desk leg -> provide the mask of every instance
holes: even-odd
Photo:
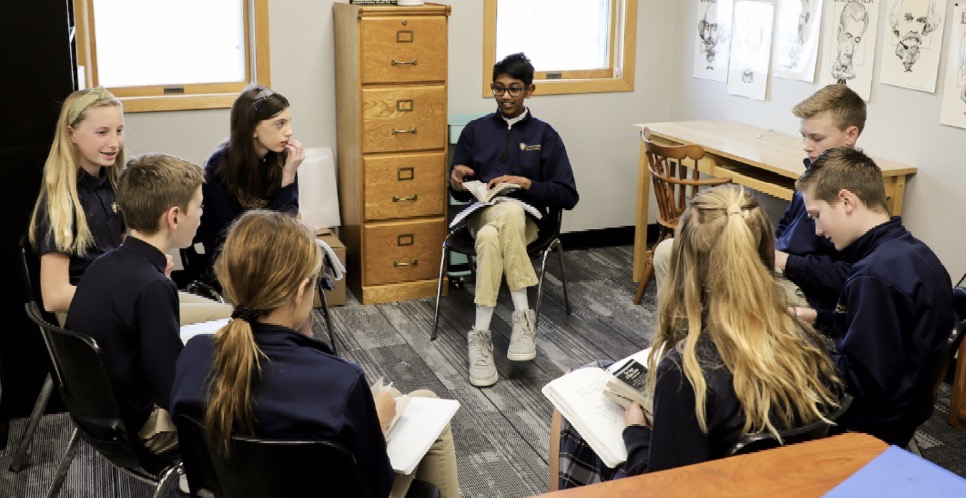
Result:
[[[954,375],[948,420],[950,425],[959,429],[966,430],[966,341],[963,341],[959,349],[955,375]]]
[[[648,250],[647,243],[647,228],[649,212],[649,193],[651,180],[649,172],[646,152],[643,142],[640,142],[639,151],[638,193],[634,241],[633,263],[632,276],[634,282],[640,282]]]

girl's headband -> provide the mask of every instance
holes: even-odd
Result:
[[[67,113],[67,124],[73,123],[83,112],[88,107],[99,100],[115,100],[114,96],[102,86],[98,86],[90,89],[87,93],[73,101]]]

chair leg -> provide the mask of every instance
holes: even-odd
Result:
[[[565,306],[567,315],[571,315],[572,313],[568,292],[566,274],[564,260],[564,252],[561,244],[558,239],[556,246],[559,261],[560,271],[562,281],[563,293],[565,301]]]
[[[79,429],[75,428],[70,439],[66,450],[59,463],[48,491],[47,498],[54,498],[58,496],[64,480],[72,462],[73,456],[80,440]]]
[[[179,462],[175,465],[173,465],[166,469],[158,482],[153,495],[153,498],[161,498],[167,496],[168,491],[172,484],[176,484],[177,482],[184,473],[183,462]]]
[[[441,295],[447,258],[449,254],[449,251],[444,241],[442,249],[442,255],[440,264],[440,268],[438,280],[436,300],[434,314],[433,325],[430,340],[434,342],[437,337],[437,332],[439,319],[439,315]]]
[[[645,291],[653,275],[653,253],[650,253],[643,269],[641,279],[636,293],[633,302],[636,305],[640,305]]]
[[[320,298],[323,318],[324,318],[328,333],[331,346],[334,354],[338,356],[337,344],[329,308],[326,295],[321,285],[320,285],[318,290]]]
[[[535,313],[534,324],[534,330],[537,330],[540,317],[540,309],[542,301],[542,290],[546,267],[546,259],[552,247],[552,244],[544,250],[542,254],[540,271],[538,281],[538,287],[537,291],[536,304],[534,308]]]
[[[25,458],[29,447],[38,425],[43,415],[53,390],[53,383],[51,375],[48,373],[29,419],[28,424],[15,452],[9,468],[12,472],[19,472],[23,467]]]

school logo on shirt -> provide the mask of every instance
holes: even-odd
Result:
[[[111,207],[112,211],[116,214],[118,211],[117,203],[116,202],[112,202]]]
[[[529,145],[524,143],[520,143],[519,146],[521,151],[540,151],[541,149],[541,144],[537,144]]]
[[[845,305],[840,303],[836,305],[834,312],[836,314],[843,314],[841,315],[847,314],[847,309]]]

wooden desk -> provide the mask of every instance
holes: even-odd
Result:
[[[847,433],[832,437],[683,467],[540,495],[547,498],[577,498],[605,496],[611,498],[649,496],[666,498],[671,497],[713,496],[717,497],[782,496],[818,497],[832,489],[888,448],[887,444],[869,435],[857,433]]]
[[[804,171],[802,141],[799,137],[730,121],[683,121],[679,122],[643,123],[634,125],[638,130],[648,127],[655,142],[672,145],[701,145],[707,154],[698,167],[704,175],[714,177],[730,177],[734,182],[784,200],[791,200],[795,181]],[[637,213],[635,230],[633,280],[639,282],[647,249],[646,230],[648,222],[649,196],[651,180],[643,142],[640,142]],[[894,215],[901,214],[906,178],[916,172],[917,168],[873,157],[883,172],[889,212]]]

